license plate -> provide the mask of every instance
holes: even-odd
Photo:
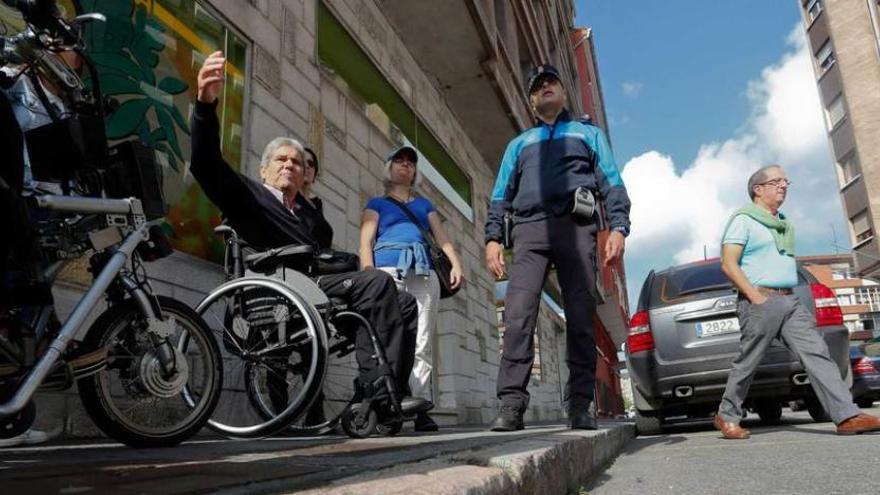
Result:
[[[696,333],[698,338],[701,338],[724,334],[738,332],[740,329],[739,318],[727,318],[697,323],[696,326]]]

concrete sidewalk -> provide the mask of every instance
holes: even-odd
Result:
[[[520,432],[491,433],[482,428],[445,428],[436,434],[403,433],[397,437],[354,440],[337,436],[314,438],[277,438],[251,441],[201,440],[170,449],[139,450],[108,443],[76,443],[0,450],[0,485],[5,493],[164,493],[254,493],[389,494],[402,493],[533,494],[577,493],[580,487],[618,454],[635,433],[632,423],[603,423],[598,431],[571,431],[561,425],[534,426]]]

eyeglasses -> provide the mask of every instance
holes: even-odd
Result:
[[[779,178],[760,183],[757,185],[769,185],[775,187],[783,187],[781,186],[790,187],[793,182],[787,179]]]
[[[312,169],[316,169],[315,162],[310,160],[307,160],[305,163],[304,167],[307,168]]]

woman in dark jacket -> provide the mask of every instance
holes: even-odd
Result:
[[[319,163],[315,153],[310,147],[304,147],[305,155],[303,175],[303,184],[295,199],[297,210],[311,225],[313,235],[316,239],[320,247],[326,249],[331,247],[334,231],[323,215],[323,204],[320,198],[314,195],[311,191],[319,172]]]

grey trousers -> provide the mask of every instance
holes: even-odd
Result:
[[[739,423],[742,416],[742,403],[746,397],[756,370],[772,340],[780,336],[785,345],[797,356],[803,365],[818,398],[836,425],[861,412],[854,404],[850,391],[841,377],[837,364],[830,357],[827,346],[816,330],[814,317],[799,301],[796,296],[770,295],[765,303],[756,306],[745,299],[739,300],[738,313],[741,324],[741,353],[734,361],[718,412],[726,422]]]
[[[523,411],[528,407],[530,396],[527,390],[535,355],[534,340],[540,301],[551,262],[555,263],[562,294],[566,325],[566,362],[570,371],[563,398],[566,408],[572,412],[587,410],[593,400],[597,357],[593,319],[596,308],[596,226],[592,224],[579,224],[566,215],[517,225],[513,229],[514,253],[506,295],[504,322],[506,327],[497,383],[497,395],[502,405]]]

